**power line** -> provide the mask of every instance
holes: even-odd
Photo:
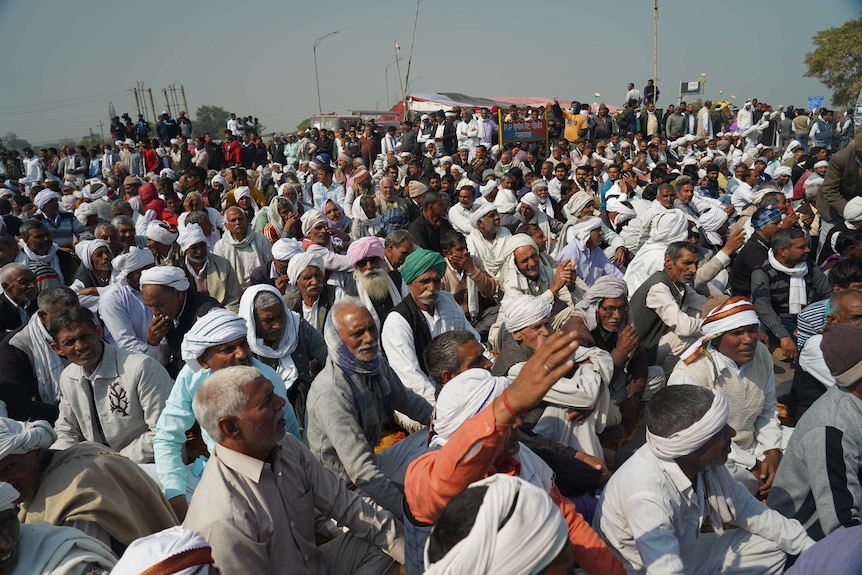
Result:
[[[0,116],[19,115],[46,112],[79,105],[93,104],[121,95],[130,93],[131,89],[122,91],[106,94],[45,103],[7,107],[0,107]]]

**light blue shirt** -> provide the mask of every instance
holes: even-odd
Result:
[[[147,342],[147,333],[152,314],[150,308],[144,303],[140,292],[125,284],[116,284],[107,289],[100,299],[99,313],[106,328],[105,339],[110,343],[127,351],[147,354],[149,350]]]
[[[620,279],[624,278],[623,274],[607,257],[599,247],[589,249],[577,239],[572,239],[559,254],[558,261],[571,260],[576,264],[577,274],[588,286],[592,286],[599,277],[608,276]]]
[[[315,208],[323,210],[327,200],[332,200],[340,206],[344,207],[345,195],[345,191],[343,186],[333,181],[328,189],[321,181],[313,183],[312,190],[313,201]]]
[[[209,369],[202,369],[194,373],[187,364],[181,370],[157,423],[155,436],[153,442],[156,468],[165,496],[169,499],[186,493],[186,469],[182,459],[182,447],[186,440],[185,432],[195,424],[192,402],[196,391],[202,382],[213,372]],[[287,398],[285,385],[282,378],[271,368],[252,357],[251,365],[260,370],[263,376],[273,384],[275,393],[287,401],[284,410],[287,432],[300,439],[300,433],[293,408]],[[215,443],[202,427],[202,437],[211,453]]]

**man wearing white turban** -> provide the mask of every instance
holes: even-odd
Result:
[[[113,254],[107,242],[103,240],[85,240],[75,245],[75,252],[81,262],[75,280],[70,287],[82,295],[98,296],[106,291],[112,277],[113,268],[112,264]]]
[[[83,575],[87,573],[105,573],[116,563],[116,558],[108,546],[74,528],[68,527],[58,527],[46,524],[34,525],[21,525],[17,515],[17,506],[13,504],[19,497],[18,491],[8,483],[0,483],[0,535],[5,543],[4,548],[5,559],[0,560],[0,570],[6,575],[23,575],[27,573],[39,573],[45,575]]]
[[[581,345],[572,358],[578,368],[561,379],[546,393],[543,404],[524,416],[524,425],[529,431],[601,459],[604,455],[597,434],[603,432],[607,424],[610,405],[609,389],[615,368],[610,354],[599,348]],[[551,334],[549,320],[552,310],[550,304],[530,295],[518,295],[504,299],[501,310],[506,316],[506,329],[509,336],[504,335],[499,357],[491,373],[514,379],[545,338]],[[570,421],[570,410],[584,411],[585,416]]]
[[[325,270],[332,272],[349,272],[353,269],[349,259],[346,255],[334,253],[330,234],[340,234],[345,246],[350,242],[350,237],[345,233],[331,227],[324,213],[316,209],[305,211],[301,219],[301,227],[303,236],[302,247],[306,252],[318,255],[323,259]]]
[[[188,509],[187,497],[191,497],[202,472],[202,461],[190,466],[189,471],[184,464],[183,453],[187,431],[195,428],[195,417],[192,407],[192,401],[199,386],[210,374],[226,367],[242,365],[256,367],[273,385],[275,394],[287,400],[287,391],[283,379],[276,371],[253,357],[249,347],[246,322],[235,313],[219,308],[215,308],[197,320],[191,330],[186,333],[182,345],[182,356],[185,364],[177,377],[157,424],[153,445],[159,482],[178,518],[182,521]],[[285,407],[284,416],[287,423],[286,430],[297,438],[301,436],[293,408],[289,402]],[[215,442],[203,429],[200,435],[210,451]]]
[[[720,391],[729,403],[729,423],[736,432],[731,453],[726,464],[733,477],[753,494],[767,497],[792,429],[783,427],[778,418],[774,378],[774,362],[766,346],[758,338],[760,322],[752,304],[742,296],[735,296],[711,311],[703,321],[702,336],[685,352],[668,379],[668,385],[689,384]]]
[[[555,335],[549,337],[530,359],[517,378],[510,384],[506,378],[494,377],[484,369],[468,369],[449,381],[441,390],[433,423],[434,443],[440,449],[433,449],[416,459],[408,469],[405,481],[405,504],[414,520],[405,525],[407,546],[405,553],[407,573],[422,573],[422,566],[417,560],[422,557],[421,539],[425,534],[411,531],[419,525],[427,526],[436,523],[446,505],[473,482],[497,474],[517,476],[542,489],[560,510],[567,523],[569,541],[573,544],[577,562],[588,573],[623,574],[622,566],[612,553],[588,526],[571,501],[561,496],[553,480],[553,474],[544,462],[518,442],[518,433],[513,427],[516,421],[540,402],[555,382],[572,368],[570,358],[576,347],[574,335]]]
[[[758,501],[731,477],[724,464],[730,452],[734,430],[728,423],[728,403],[720,392],[689,385],[667,386],[658,392],[646,406],[647,445],[640,449],[617,470],[606,485],[592,524],[600,535],[622,560],[628,573],[681,573],[780,574],[784,570],[786,554],[797,555],[814,544],[798,521],[786,518]],[[705,517],[709,518],[715,534],[703,534],[701,528]],[[725,524],[730,524],[738,528],[726,531]]]
[[[197,292],[208,295],[214,299],[222,306],[234,311],[238,310],[238,303],[241,290],[236,274],[229,262],[224,258],[210,252],[208,239],[199,224],[193,223],[182,228],[179,233],[178,243],[183,253],[183,261],[188,279],[193,282]]]
[[[148,353],[150,349],[147,344],[147,333],[152,317],[152,313],[141,297],[139,281],[142,271],[154,265],[154,256],[149,249],[132,247],[129,252],[115,258],[112,263],[116,276],[113,283],[100,298],[100,309],[99,314],[106,329],[105,337],[107,342],[127,351],[142,353]]]
[[[476,231],[467,236],[467,244],[470,253],[482,260],[489,274],[496,279],[507,256],[510,252],[507,247],[507,243],[511,235],[510,231],[506,228],[501,227],[499,214],[492,201],[481,205],[470,215],[470,223]]]
[[[148,248],[152,251],[155,258],[156,265],[179,265],[181,262],[181,257],[176,245],[176,241],[178,237],[178,233],[175,227],[161,220],[156,220],[150,222],[147,228],[146,236]]]
[[[173,574],[184,575],[205,575],[212,572],[212,548],[203,537],[182,526],[176,526],[135,540],[128,547],[112,571],[111,575],[169,575]],[[206,568],[203,572],[200,568]]]
[[[66,357],[70,363],[64,370],[60,378],[59,416],[55,425],[58,437],[55,446],[61,449],[85,441],[89,441],[109,446],[138,464],[153,463],[152,441],[158,418],[173,385],[173,381],[163,367],[152,357],[119,349],[102,341],[102,328],[89,310],[79,307],[72,307],[59,312],[47,327],[54,340],[52,347],[57,354]]]
[[[102,445],[87,442],[75,444],[61,451],[50,449],[58,435],[46,421],[22,422],[0,417],[0,480],[10,483],[20,494],[15,500],[20,508],[18,515],[23,524],[49,524],[77,529],[109,546],[119,555],[133,539],[176,525],[177,520],[156,484],[138,464]]]
[[[571,572],[574,568],[574,555],[568,540],[568,527],[560,511],[546,493],[522,479],[497,474],[474,483],[463,493],[453,498],[441,514],[426,544],[425,563],[427,575],[530,573]],[[460,539],[465,515],[473,519],[472,527],[464,537]]]
[[[197,320],[211,309],[220,306],[218,302],[207,294],[198,292],[191,288],[187,275],[181,268],[172,266],[156,266],[143,271],[140,277],[140,289],[143,300],[153,313],[153,318],[148,327],[147,343],[151,350],[158,349],[156,356],[166,368],[171,376],[175,378],[184,364],[180,348],[185,334]]]
[[[250,273],[256,268],[270,261],[272,243],[261,234],[250,229],[248,220],[241,208],[234,206],[225,210],[225,226],[226,232],[217,243],[213,251],[217,255],[221,256],[228,260],[235,271],[240,287],[245,290],[250,284]]]
[[[307,252],[292,256],[287,266],[287,274],[290,284],[298,288],[285,295],[285,301],[290,309],[298,313],[315,329],[322,334],[325,320],[332,306],[343,294],[341,288],[325,283],[325,267],[324,260],[319,254]]]
[[[682,210],[668,210],[656,217],[649,234],[649,239],[639,250],[627,267],[624,278],[632,295],[650,276],[663,268],[665,252],[671,243],[684,241],[688,238],[689,230],[688,221]]]
[[[577,220],[571,228],[574,237],[557,256],[557,260],[561,262],[568,260],[574,265],[578,276],[590,287],[599,277],[608,276],[622,279],[623,275],[619,268],[610,261],[600,247],[604,236],[603,225],[600,217],[588,216]]]
[[[294,238],[280,238],[272,244],[272,261],[257,268],[250,273],[250,285],[258,285],[265,284],[275,286],[283,295],[296,288],[289,281],[287,274],[287,268],[290,258],[303,252],[301,243]]]

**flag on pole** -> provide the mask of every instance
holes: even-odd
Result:
[[[600,97],[600,93],[598,90],[594,92],[594,96],[595,98],[599,98]]]
[[[736,94],[731,93],[730,96],[731,98],[736,99]]]
[[[397,39],[394,39],[394,45],[396,53],[399,53],[400,51],[400,47],[397,41]]]

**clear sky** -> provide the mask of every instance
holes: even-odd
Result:
[[[317,54],[323,110],[383,109],[387,100],[385,68],[394,60],[393,38],[401,44],[401,74],[406,73],[416,3],[411,0],[325,0],[317,3],[292,0],[144,0],[0,0],[0,135],[11,131],[35,144],[86,135],[91,127],[98,135],[100,119],[107,125],[109,99],[119,113],[136,114],[130,88],[142,80],[153,90],[158,113],[165,107],[160,89],[170,84],[184,84],[191,118],[199,105],[217,105],[237,114],[258,116],[268,131],[290,131],[304,118],[318,111],[312,46],[315,39],[332,31],[340,31],[320,43]],[[533,96],[591,101],[596,90],[608,104],[621,105],[629,80],[641,90],[653,69],[653,3],[649,0],[528,0],[421,0],[410,78],[410,92],[457,92],[482,97]],[[659,0],[659,104],[676,100],[680,80],[693,81],[705,71],[707,98],[735,95],[737,105],[749,96],[775,104],[805,105],[808,96],[832,94],[817,81],[804,77],[804,54],[812,49],[811,38],[816,32],[860,16],[861,0]],[[389,68],[389,98],[393,103],[399,96],[397,68]]]

